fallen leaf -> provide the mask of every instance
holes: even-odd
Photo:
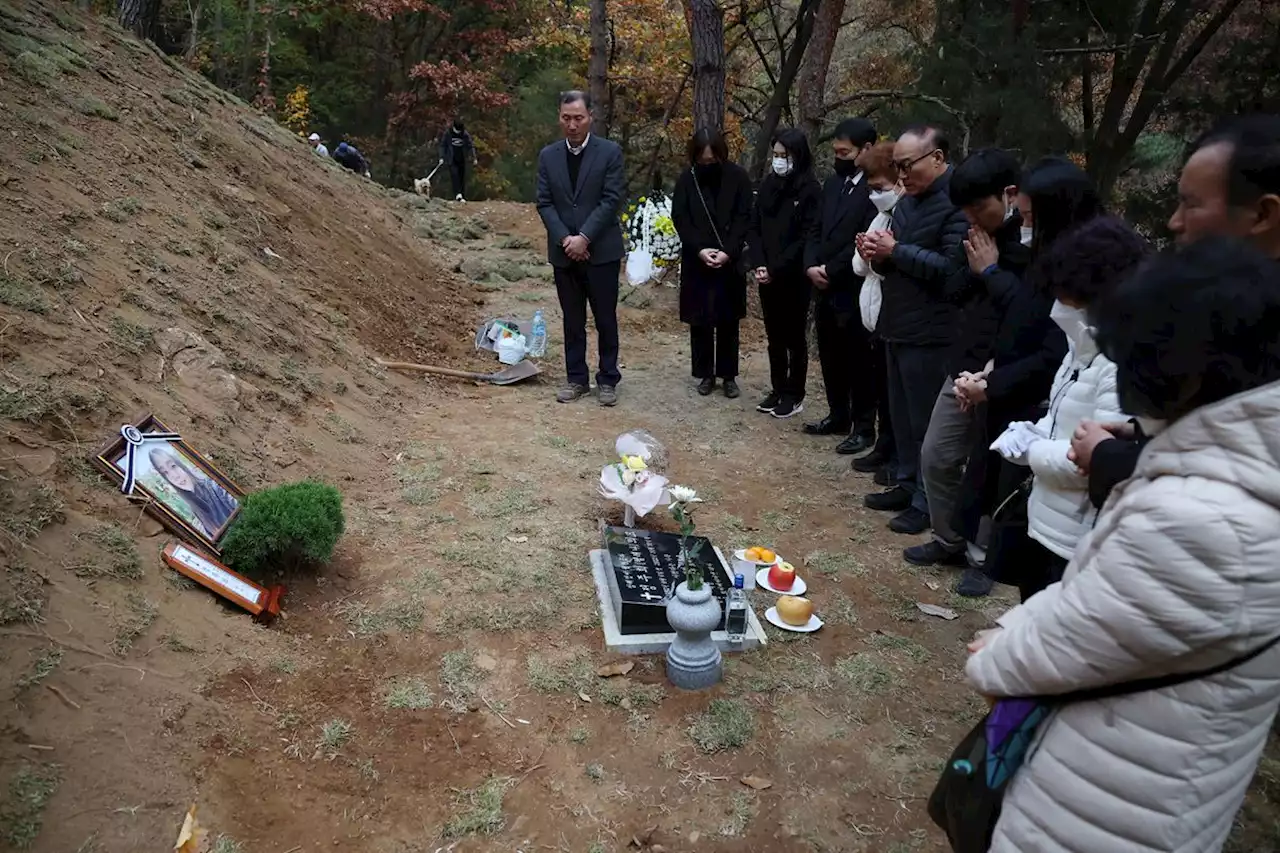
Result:
[[[580,691],[578,695],[579,699],[586,703],[591,703],[592,701],[591,697],[584,691]]]
[[[954,620],[959,618],[959,614],[954,610],[929,603],[917,602],[916,607],[922,612],[928,615],[942,618],[949,621]]]
[[[740,779],[741,783],[755,790],[765,790],[771,788],[773,784],[770,779],[753,775],[749,775]]]
[[[517,722],[524,725],[531,725],[531,722],[523,719],[517,718]]]
[[[529,540],[529,536],[506,536],[507,540],[513,543],[518,544],[526,544]]]
[[[187,812],[176,843],[173,849],[179,853],[197,853],[204,832],[197,824],[195,818],[196,807],[194,803]]]
[[[935,591],[940,590],[941,586],[938,582],[934,581],[926,581],[926,585],[930,590]]]
[[[635,667],[634,661],[622,661],[602,666],[597,671],[597,675],[605,678],[626,675],[632,671]]]
[[[475,665],[480,669],[491,672],[497,667],[497,660],[488,654],[478,654],[475,659]]]
[[[695,844],[700,838],[702,834],[696,830],[692,832],[688,836],[690,844]]]

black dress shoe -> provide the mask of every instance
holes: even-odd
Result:
[[[888,454],[877,451],[873,452],[852,462],[852,470],[862,473],[874,473],[886,466],[889,461]]]
[[[697,386],[697,392],[703,396],[709,396],[715,388],[715,380],[711,378],[706,378],[700,380]]]
[[[929,514],[910,506],[890,521],[889,527],[893,532],[905,535],[917,535],[930,529],[931,523]]]
[[[967,566],[965,550],[962,544],[958,550],[950,550],[935,540],[931,540],[922,544],[906,548],[903,553],[904,560],[913,565],[924,567],[941,566],[949,566],[962,568]]]
[[[874,444],[874,439],[861,435],[851,435],[841,442],[836,448],[836,452],[841,455],[855,455],[863,452],[871,448]]]
[[[829,416],[816,423],[804,424],[804,432],[809,435],[824,436],[843,434],[848,432],[850,428],[850,424],[835,421]]]
[[[902,512],[910,508],[912,496],[908,490],[900,486],[896,486],[886,491],[865,496],[864,505],[869,509],[880,511]]]
[[[723,392],[726,398],[731,399],[737,399],[740,395],[740,390],[735,380],[731,379],[727,379],[723,381]]]

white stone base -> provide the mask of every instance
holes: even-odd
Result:
[[[622,634],[611,599],[608,574],[610,570],[604,550],[591,550],[590,557],[607,652],[618,654],[640,655],[665,653],[675,636],[675,632],[644,634]],[[741,643],[731,643],[723,630],[713,631],[711,636],[713,641],[723,654],[752,650],[768,645],[764,629],[753,610],[749,606],[747,631]],[[724,559],[717,549],[720,559]]]

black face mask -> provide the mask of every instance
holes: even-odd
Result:
[[[464,129],[464,124],[461,122],[456,122],[453,127],[455,131],[461,133]]]
[[[836,174],[841,177],[847,178],[856,175],[858,171],[858,165],[852,160],[836,158],[833,167]]]
[[[719,161],[707,164],[697,163],[694,167],[695,174],[698,179],[703,181],[716,179],[721,175],[722,169],[722,165]]]

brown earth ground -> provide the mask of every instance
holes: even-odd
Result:
[[[965,640],[1011,600],[968,601],[951,596],[952,574],[908,568],[882,517],[860,508],[870,484],[820,442],[750,410],[768,380],[758,319],[744,324],[743,400],[696,397],[689,383],[685,331],[674,318],[674,289],[657,286],[629,294],[621,311],[625,376],[617,409],[552,403],[561,335],[538,219],[529,206],[491,203],[457,208],[373,186],[313,157],[302,142],[108,25],[53,4],[0,5],[0,108],[11,136],[0,150],[0,586],[0,681],[7,693],[0,744],[0,849],[93,853],[169,849],[188,804],[196,803],[216,853],[492,851],[943,851],[923,806],[941,758],[984,707],[961,680]],[[587,559],[600,516],[617,517],[595,494],[594,482],[620,431],[645,427],[669,446],[672,476],[707,497],[698,522],[724,548],[769,544],[801,565],[827,628],[811,636],[770,631],[768,649],[731,658],[722,687],[691,695],[666,686],[660,658],[640,659],[631,673],[609,679]],[[156,412],[249,489],[316,475],[343,489],[349,526],[334,563],[312,578],[290,578],[286,615],[268,630],[162,567],[157,553],[171,537],[88,467],[85,456],[139,409]],[[546,381],[504,388],[433,382],[380,370],[376,356],[493,369],[470,345],[479,319],[547,308],[552,329]],[[1278,765],[1264,760],[1232,849],[1275,851],[1280,833],[1272,800]],[[959,610],[953,623],[921,614],[917,601]]]

